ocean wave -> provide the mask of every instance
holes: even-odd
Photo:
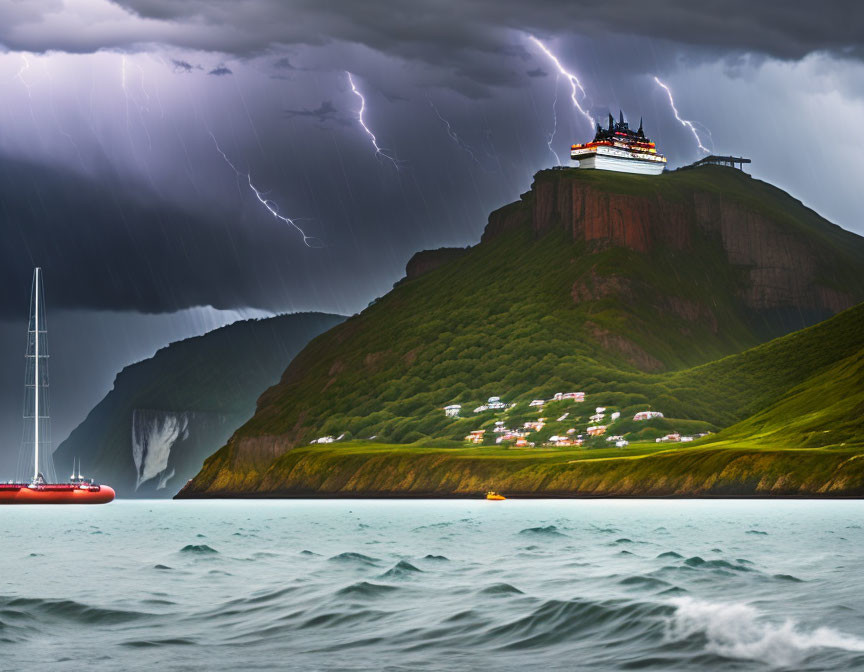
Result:
[[[706,560],[697,555],[684,560],[685,565],[696,568],[730,570],[745,572],[753,571],[750,568],[740,564],[736,564],[723,560]]]
[[[218,551],[206,544],[188,544],[179,550],[182,553],[202,555],[209,555],[218,554]]]
[[[123,646],[135,648],[157,648],[169,645],[196,645],[197,641],[186,638],[178,638],[170,638],[143,640],[130,640],[122,643]]]
[[[672,585],[668,582],[654,577],[646,576],[630,576],[620,580],[618,583],[621,585],[649,589],[655,589],[667,588]]]
[[[522,529],[518,534],[526,536],[547,537],[564,537],[565,535],[558,531],[558,528],[554,525],[547,525],[549,526],[534,527]]]
[[[261,591],[247,597],[238,598],[227,602],[220,608],[228,608],[232,609],[241,606],[259,605],[268,603],[279,600],[284,597],[297,591],[300,588],[296,586],[288,586],[277,589]]]
[[[316,615],[299,624],[298,628],[302,629],[319,628],[332,628],[347,625],[356,625],[359,623],[369,623],[378,621],[391,615],[389,611],[367,610],[359,610],[331,612]]]
[[[804,583],[804,580],[789,574],[776,574],[771,577],[776,580],[797,583]]]
[[[418,568],[405,560],[400,560],[397,564],[382,574],[382,578],[405,578],[423,572]]]
[[[353,552],[344,552],[328,558],[328,561],[334,562],[365,565],[370,566],[374,566],[379,563],[379,559],[364,555],[364,554]]]
[[[399,587],[382,584],[377,584],[365,581],[361,581],[336,591],[336,595],[369,598],[377,598],[391,593],[400,590]]]
[[[667,637],[670,641],[680,641],[697,637],[703,639],[705,651],[727,658],[758,661],[776,667],[789,667],[797,665],[817,649],[837,649],[850,652],[864,652],[864,640],[827,627],[820,627],[807,631],[802,625],[790,618],[778,623],[768,620],[765,614],[754,607],[744,603],[718,603],[700,600],[689,597],[677,597],[669,601],[676,611],[669,617]]]
[[[521,590],[507,583],[495,583],[479,590],[477,594],[488,595],[501,595],[524,594]]]
[[[501,640],[501,649],[538,649],[585,637],[594,633],[601,633],[607,637],[623,636],[631,640],[642,639],[656,639],[662,636],[663,631],[662,618],[668,616],[673,610],[668,604],[616,599],[600,601],[579,598],[571,600],[549,600],[544,602],[530,614],[505,625],[495,627],[483,634],[484,639]]]
[[[153,614],[144,612],[120,610],[94,606],[68,599],[18,598],[0,597],[0,611],[9,621],[16,617],[28,620],[32,618],[43,621],[47,618],[53,618],[78,623],[91,625],[100,624],[113,624],[132,621],[149,617]]]

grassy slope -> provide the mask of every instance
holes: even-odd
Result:
[[[242,491],[228,472],[219,473],[210,488],[220,496],[265,497],[345,496],[388,497],[481,496],[486,490],[495,489],[512,496],[821,496],[864,496],[864,448],[782,450],[745,448],[676,447],[642,444],[626,449],[592,450],[530,450],[486,447],[455,449],[376,444],[363,442],[328,446],[307,446],[288,451],[256,480],[254,489]],[[213,496],[207,492],[191,490],[180,494],[188,497]]]

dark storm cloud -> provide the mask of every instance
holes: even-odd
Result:
[[[286,117],[290,118],[299,117],[305,117],[314,119],[320,123],[334,122],[344,126],[352,122],[352,120],[340,114],[331,101],[323,101],[319,107],[315,109],[286,109],[284,112]]]
[[[260,0],[238,4],[235,0],[118,0],[114,6],[95,0],[63,8],[51,0],[36,0],[26,3],[0,4],[0,42],[11,48],[32,51],[62,50],[81,53],[106,48],[129,49],[155,43],[245,56],[263,53],[285,45],[318,45],[336,41],[355,43],[408,60],[425,62],[440,67],[461,67],[463,77],[481,76],[489,70],[476,63],[473,69],[465,54],[498,54],[510,41],[507,31],[534,32],[548,36],[568,33],[588,37],[606,34],[650,37],[703,49],[752,51],[783,59],[797,59],[815,51],[828,51],[844,57],[862,58],[860,39],[864,26],[864,3],[853,0],[790,3],[784,0],[726,0],[711,2],[676,0],[597,2],[593,0],[546,0],[537,4],[518,0],[413,0],[409,12],[398,0],[345,0],[322,3],[318,0]]]
[[[231,75],[234,73],[229,68],[223,65],[221,65],[208,72],[209,75],[218,76],[222,76]]]
[[[175,72],[187,73],[191,72],[196,67],[187,61],[178,59],[172,59],[171,61],[173,68]]]
[[[290,59],[286,56],[287,57],[282,57],[273,62],[272,67],[277,69],[288,70],[296,70],[297,68],[291,63]]]
[[[574,32],[646,35],[692,45],[705,45],[762,52],[781,58],[798,58],[818,49],[856,54],[864,22],[864,5],[856,0],[824,0],[818,3],[790,3],[785,0],[727,0],[695,3],[691,0],[675,0],[596,2],[592,0],[548,0],[538,3],[526,3],[522,0],[414,0],[408,12],[398,0],[337,1],[323,4],[317,0],[262,0],[239,7],[233,0],[186,1],[164,0],[120,0],[120,4],[142,17],[184,23],[205,22],[214,28],[212,49],[253,53],[261,48],[261,37],[270,44],[285,42],[315,43],[328,38],[354,41],[382,51],[401,54],[407,57],[419,56],[425,45],[445,45],[460,49],[498,49],[499,41],[495,28],[544,31],[549,33]],[[232,37],[227,29],[237,27],[236,35]]]
[[[676,166],[698,158],[692,136],[675,121],[663,94],[646,74],[714,67],[718,61],[679,42],[713,44],[728,72],[740,71],[745,84],[769,52],[801,55],[812,47],[840,49],[851,29],[845,23],[826,36],[823,17],[839,10],[836,2],[809,13],[772,2],[745,4],[729,0],[721,11],[670,0],[644,4],[549,2],[418,0],[407,13],[379,0],[361,3],[195,0],[163,2],[125,1],[137,16],[101,0],[77,3],[34,2],[25,9],[0,1],[0,41],[31,49],[108,50],[84,59],[60,54],[32,57],[25,73],[23,55],[6,54],[4,105],[0,109],[0,223],[5,243],[0,252],[0,314],[19,311],[33,263],[45,265],[58,305],[164,311],[205,303],[220,307],[357,309],[398,279],[409,256],[420,248],[476,243],[489,211],[523,194],[535,170],[565,158],[568,145],[591,130],[569,103],[567,85],[547,57],[522,37],[527,29],[553,42],[566,65],[579,72],[588,94],[585,105],[599,116],[621,107],[634,121],[644,114],[647,128]],[[676,89],[684,116],[709,124],[722,151],[744,151],[762,162],[789,138],[802,136],[798,118],[815,119],[800,97],[784,98],[781,141],[764,132],[742,141],[742,127],[799,84],[764,78],[762,90],[732,89],[737,97],[715,98],[716,84],[725,77],[718,67]],[[249,170],[264,197],[280,204],[280,213],[314,218],[300,224],[327,247],[310,251],[293,230],[275,220],[243,181]],[[861,210],[835,181],[814,177],[801,198],[842,204],[845,212]],[[366,98],[365,119],[380,145],[400,161],[401,172],[382,160],[356,118],[360,104],[347,85],[344,69],[350,67]],[[76,26],[63,11],[101,3],[106,14]],[[856,92],[817,72],[820,59],[811,59],[809,84]],[[238,177],[217,153],[208,133],[212,130],[242,174]],[[223,61],[231,64],[230,86],[205,73]],[[720,44],[763,50],[757,55],[729,54]],[[799,174],[786,159],[768,178]],[[736,106],[722,120],[708,115],[724,104]],[[808,22],[809,38],[799,49],[796,34]],[[272,77],[291,77],[292,84],[270,81]],[[564,35],[562,25],[583,35]],[[205,56],[182,47],[210,50]]]

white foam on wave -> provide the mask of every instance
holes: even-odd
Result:
[[[817,649],[831,648],[864,653],[864,640],[826,627],[820,627],[808,632],[790,618],[779,624],[768,621],[762,612],[750,605],[743,603],[719,603],[699,600],[688,597],[681,597],[669,600],[676,610],[670,619],[667,635],[671,640],[682,640],[699,633],[706,637],[706,651],[728,658],[754,660],[778,667],[788,667],[796,664]]]

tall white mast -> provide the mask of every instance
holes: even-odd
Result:
[[[40,268],[36,266],[34,275],[35,291],[35,321],[34,360],[35,364],[34,369],[34,471],[33,479],[35,483],[39,473],[39,417],[40,413],[39,404],[39,386],[40,382],[39,373],[39,333],[40,329],[39,320],[39,282]]]

